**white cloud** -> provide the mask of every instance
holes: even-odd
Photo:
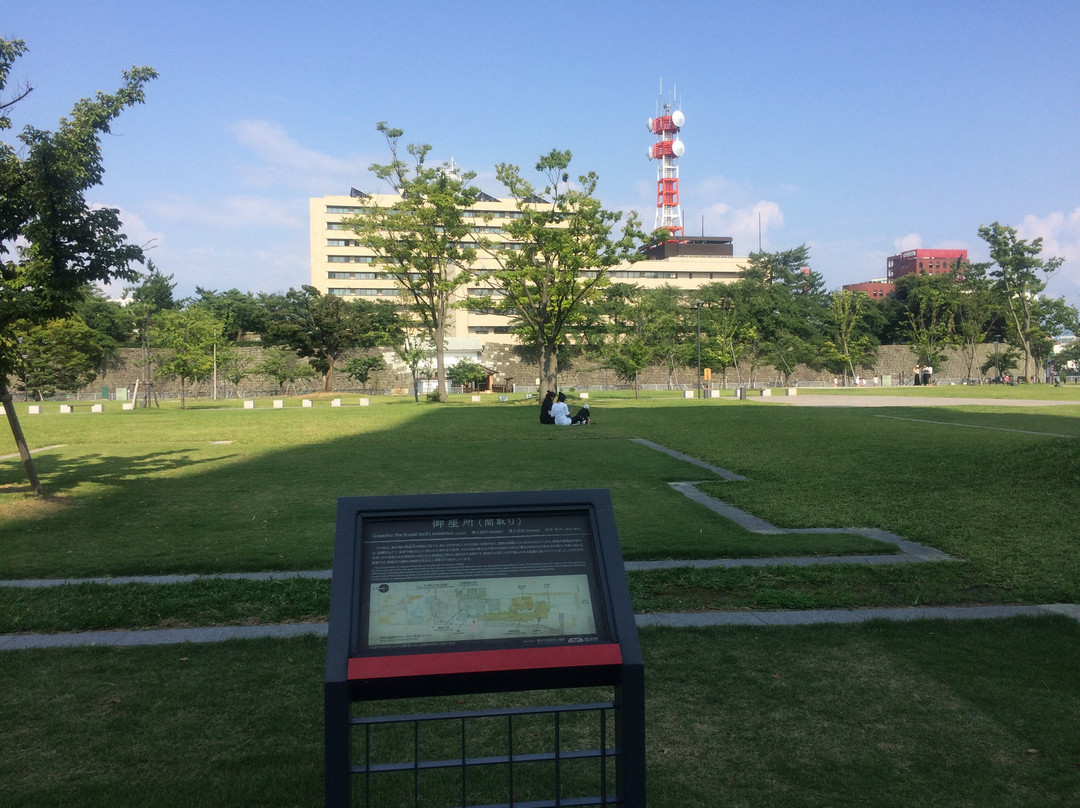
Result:
[[[321,196],[330,193],[347,193],[349,186],[373,181],[367,168],[371,160],[357,156],[340,159],[304,147],[288,135],[282,126],[268,121],[249,119],[236,122],[228,129],[239,143],[251,149],[262,164],[245,166],[241,170],[241,179],[250,187],[260,189],[283,188],[309,196]]]
[[[716,203],[705,209],[704,216],[704,228],[707,235],[731,236],[734,240],[736,254],[743,255],[758,249],[760,235],[761,249],[768,250],[771,246],[768,237],[769,231],[780,228],[784,223],[784,215],[777,202],[762,200],[747,206],[733,207],[725,203]],[[693,232],[697,229],[691,226],[687,229]]]
[[[261,226],[279,229],[306,229],[308,225],[308,211],[306,199],[282,199],[254,196],[233,196],[207,201],[172,194],[148,205],[152,212],[159,217],[173,221],[212,227],[216,229]]]
[[[920,234],[916,233],[910,233],[904,236],[894,239],[895,255],[908,250],[919,249],[923,247],[923,240]]]
[[[1036,238],[1043,238],[1042,258],[1059,257],[1064,259],[1064,263],[1048,284],[1048,292],[1057,295],[1065,295],[1074,306],[1080,299],[1080,206],[1070,213],[1055,212],[1043,217],[1028,214],[1017,228],[1019,238],[1030,241]]]

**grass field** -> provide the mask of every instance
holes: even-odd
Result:
[[[97,413],[19,415],[35,453],[48,497],[28,495],[18,457],[0,459],[0,579],[330,568],[335,498],[352,495],[609,487],[626,559],[749,557],[874,552],[859,536],[750,534],[671,490],[670,481],[700,481],[699,489],[783,528],[878,527],[949,553],[954,561],[873,567],[856,565],[652,571],[629,574],[636,612],[1007,603],[1080,602],[1080,542],[1074,516],[1080,501],[1080,389],[1026,386],[991,390],[999,398],[1077,401],[1053,407],[808,408],[746,402],[592,395],[594,425],[567,430],[541,428],[530,401],[458,401],[442,406],[373,398],[371,407],[315,405],[245,410],[236,404]],[[1080,629],[1074,620],[1046,619],[775,629],[646,630],[650,805],[1076,805],[1080,798]],[[5,652],[0,659],[0,803],[6,805],[315,805],[321,802],[321,668],[326,645],[306,639],[155,648]],[[35,590],[0,588],[0,633],[322,620],[330,591],[326,581],[208,581],[165,586],[82,584]],[[630,439],[645,438],[749,478],[733,484]],[[923,396],[977,392],[990,388],[930,388]]]

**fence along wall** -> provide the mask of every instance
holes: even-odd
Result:
[[[115,364],[98,376],[92,384],[72,395],[81,398],[99,398],[106,385],[113,397],[117,388],[126,388],[131,396],[138,380],[140,393],[144,390],[146,374],[143,349],[123,348]],[[538,383],[538,368],[534,363],[522,361],[513,346],[486,342],[477,362],[494,371],[496,384],[529,389]],[[340,371],[347,357],[338,362],[334,382],[336,392],[358,391],[394,393],[411,396],[412,384],[408,369],[393,351],[381,351],[389,370],[373,373],[369,384],[362,388]],[[558,383],[565,388],[608,388],[625,387],[629,384],[594,361],[577,358],[561,371]],[[891,375],[894,385],[902,378],[909,385],[916,358],[907,345],[880,346],[874,365],[855,369],[864,378]],[[696,367],[682,367],[669,374],[666,368],[653,366],[640,373],[638,381],[641,386],[683,389],[694,388]],[[728,386],[752,383],[756,386],[780,385],[783,381],[773,366],[760,366],[754,369],[752,380],[746,367],[739,373],[729,367],[727,374]],[[940,382],[968,379],[968,359],[959,351],[950,351],[945,365],[934,368],[934,378]],[[239,398],[280,394],[277,384],[271,377],[253,373],[240,383]],[[815,384],[832,385],[834,374],[816,371],[800,365],[790,379],[790,384]],[[174,397],[179,395],[179,379],[157,375],[155,370],[152,389],[160,396]],[[187,383],[186,394],[194,398],[213,396],[212,379]],[[321,391],[321,376],[297,383],[287,394],[311,394]],[[984,379],[978,368],[995,352],[993,344],[979,346],[971,378]],[[218,376],[218,398],[238,397],[237,389]],[[262,347],[238,347],[254,366],[262,356]],[[713,386],[721,384],[721,373],[713,373]],[[18,379],[11,378],[8,386],[15,392]]]

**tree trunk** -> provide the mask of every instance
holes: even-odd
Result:
[[[557,391],[558,387],[557,383],[558,367],[557,351],[549,346],[541,346],[540,355],[540,369],[541,383],[539,393],[541,397],[550,391]]]
[[[445,349],[445,324],[441,318],[435,329],[436,367],[436,375],[438,398],[439,402],[445,402],[447,399],[446,384]]]
[[[8,387],[4,378],[0,377],[0,404],[4,409],[23,463],[32,491],[40,495],[44,494],[40,481],[37,474],[35,465],[31,456],[19,423]]]

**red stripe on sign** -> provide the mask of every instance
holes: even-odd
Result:
[[[524,670],[618,665],[622,663],[620,646],[611,644],[564,646],[539,648],[440,653],[375,657],[358,657],[348,659],[348,680],[375,679]]]

